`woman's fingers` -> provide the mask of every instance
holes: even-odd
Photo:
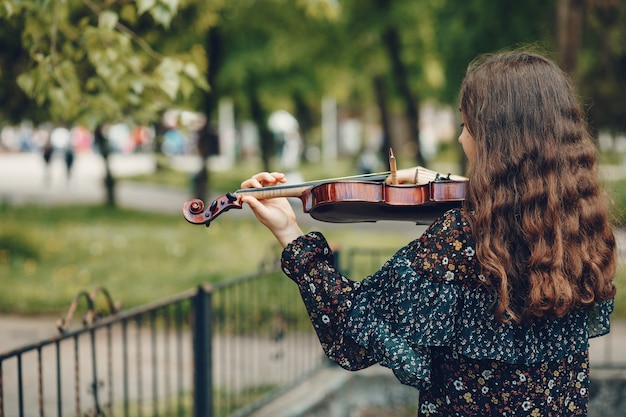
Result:
[[[303,234],[297,223],[295,214],[286,197],[259,200],[249,193],[241,193],[241,202],[247,204],[252,210],[259,221],[270,229],[280,243],[284,248],[289,242]],[[268,186],[273,186],[286,181],[284,173],[275,172],[261,172],[256,174],[241,184],[241,189],[260,188]]]
[[[241,198],[241,202],[248,204],[253,210],[254,211],[259,210],[264,208],[264,206],[258,199],[253,196],[248,194],[244,194]]]
[[[396,180],[398,184],[405,184],[414,183],[415,177],[415,173],[417,168],[409,168],[405,169],[397,170],[396,175]],[[385,184],[392,184],[392,179],[389,175],[385,180]]]
[[[267,186],[272,186],[281,183],[285,183],[285,176],[283,173],[275,172],[270,173],[268,172],[261,172],[254,175],[250,178],[241,183],[241,188],[261,188]]]

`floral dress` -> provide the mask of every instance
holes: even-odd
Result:
[[[397,380],[420,390],[418,416],[586,416],[589,391],[588,339],[609,333],[609,316],[613,309],[613,300],[600,303],[591,311],[577,310],[557,319],[539,318],[525,325],[501,324],[494,318],[493,311],[496,295],[487,277],[481,275],[475,254],[475,245],[468,222],[459,208],[447,212],[428,228],[422,236],[397,252],[379,271],[359,282],[347,279],[334,268],[333,254],[323,236],[315,231],[297,239],[285,248],[282,255],[282,270],[298,285],[309,315],[326,355],[345,369],[356,370],[378,363],[393,370]]]

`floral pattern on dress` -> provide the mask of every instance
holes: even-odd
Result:
[[[613,309],[612,300],[598,304],[593,311],[579,310],[557,319],[540,318],[527,325],[501,324],[492,316],[496,295],[487,277],[482,275],[475,254],[475,246],[469,224],[461,209],[453,209],[446,213],[425,231],[421,237],[400,250],[374,274],[359,282],[349,280],[336,270],[332,252],[321,233],[311,233],[292,242],[283,252],[282,263],[284,273],[297,283],[311,320],[327,356],[346,369],[357,370],[378,363],[391,369],[399,380],[420,390],[419,416],[450,415],[475,415],[478,409],[481,415],[516,416],[585,415],[588,396],[588,338],[609,333],[609,315]]]

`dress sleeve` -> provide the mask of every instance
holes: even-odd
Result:
[[[490,360],[526,365],[547,361],[557,361],[589,348],[588,338],[609,333],[609,316],[613,308],[613,300],[599,303],[593,311],[578,309],[558,318],[540,317],[527,324],[499,323],[492,313],[498,299],[488,277],[483,276],[476,257],[475,246],[469,224],[462,211],[454,209],[447,212],[429,227],[421,237],[401,249],[374,274],[358,282],[349,280],[336,270],[332,252],[321,234],[312,233],[295,240],[283,251],[282,262],[283,270],[298,286],[314,327],[327,356],[346,369],[357,370],[377,363],[391,369],[400,382],[422,390],[431,386],[432,349],[446,348],[455,358],[460,355],[477,360]]]
[[[467,259],[467,254],[455,246],[458,240],[450,241],[458,231],[449,221],[447,214],[433,224],[422,237],[401,249],[375,273],[359,282],[349,280],[335,269],[333,254],[321,233],[311,233],[297,239],[285,248],[282,255],[283,272],[297,284],[313,325],[326,355],[345,369],[358,370],[376,363],[391,369],[400,382],[421,389],[430,386],[431,346],[447,346],[454,327],[451,323],[456,315],[459,286],[450,285],[450,265],[441,253],[447,249],[441,246],[450,246]],[[467,268],[454,272],[465,278],[468,273]],[[422,335],[420,343],[408,336]],[[423,322],[416,321],[420,316],[429,318]],[[418,315],[415,308],[422,308]],[[422,256],[430,256],[426,261]]]
[[[336,270],[333,253],[323,235],[316,232],[312,232],[295,240],[284,249],[281,259],[283,272],[298,285],[303,300],[322,347],[326,355],[345,369],[352,370],[362,369],[376,363],[365,348],[356,343],[353,339],[343,333],[341,323],[345,321],[349,314],[355,297],[361,288],[360,282],[352,281],[343,276]]]

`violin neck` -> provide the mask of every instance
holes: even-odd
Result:
[[[243,189],[237,190],[236,193],[240,195],[245,194],[250,194],[259,199],[263,199],[283,197],[301,197],[307,190],[311,189],[311,185],[297,184],[292,185],[286,185],[270,187]]]

